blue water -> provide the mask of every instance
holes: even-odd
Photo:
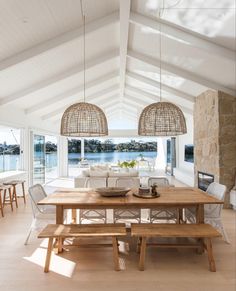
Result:
[[[141,153],[145,157],[154,158],[157,156],[157,152],[108,152],[106,153],[85,153],[85,158],[91,163],[117,163],[118,161],[133,160],[137,159]],[[4,171],[17,170],[20,168],[20,155],[5,155],[4,157],[0,154],[0,172]],[[46,168],[52,168],[57,166],[57,153],[52,153],[50,154],[46,154]],[[68,156],[68,161],[69,165],[78,165],[81,155],[77,153],[69,153]]]
[[[85,158],[91,163],[116,163],[119,161],[132,160],[136,160],[142,153],[143,157],[154,158],[157,156],[157,152],[107,152],[105,153],[85,153]],[[80,160],[81,155],[76,153],[72,153],[68,154],[69,165],[79,164],[79,158]]]

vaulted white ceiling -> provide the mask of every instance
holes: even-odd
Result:
[[[235,96],[235,56],[236,52],[235,41],[235,0],[166,0],[162,20],[158,19],[159,0],[83,0],[86,17],[86,101],[99,105],[107,114],[110,128],[135,128],[140,113],[144,106],[159,100],[160,92],[160,21],[162,34],[162,91],[163,100],[168,100],[180,106],[185,114],[191,114],[196,96],[209,88],[227,92]],[[59,124],[61,116],[66,108],[75,102],[83,100],[83,33],[80,0],[0,0],[0,106],[3,107],[10,104],[24,110],[25,114],[42,118],[42,120]]]

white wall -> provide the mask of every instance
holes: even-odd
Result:
[[[176,144],[177,162],[177,166],[175,170],[174,168],[174,174],[176,178],[186,184],[191,185],[189,186],[194,186],[194,164],[189,162],[185,162],[184,159],[185,144],[193,144],[193,116],[188,114],[185,114],[187,129],[187,134],[179,136],[176,140]]]

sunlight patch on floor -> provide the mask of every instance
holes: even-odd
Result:
[[[72,261],[68,260],[57,255],[56,255],[52,252],[51,258],[50,269],[51,272],[54,272],[63,276],[71,278],[73,273],[76,266],[76,265],[77,264]],[[46,254],[47,250],[42,248],[37,248],[34,252],[30,257],[23,257],[23,259],[42,267],[42,271],[43,273],[44,263],[45,265]]]

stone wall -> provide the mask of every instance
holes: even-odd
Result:
[[[216,91],[208,90],[197,97],[194,110],[194,154],[195,160],[194,164],[195,180],[195,186],[197,186],[197,172],[200,171],[214,175],[215,181],[223,184],[227,186],[227,192],[225,200],[225,207],[229,206],[229,190],[234,186],[236,171],[236,98],[220,91]]]

